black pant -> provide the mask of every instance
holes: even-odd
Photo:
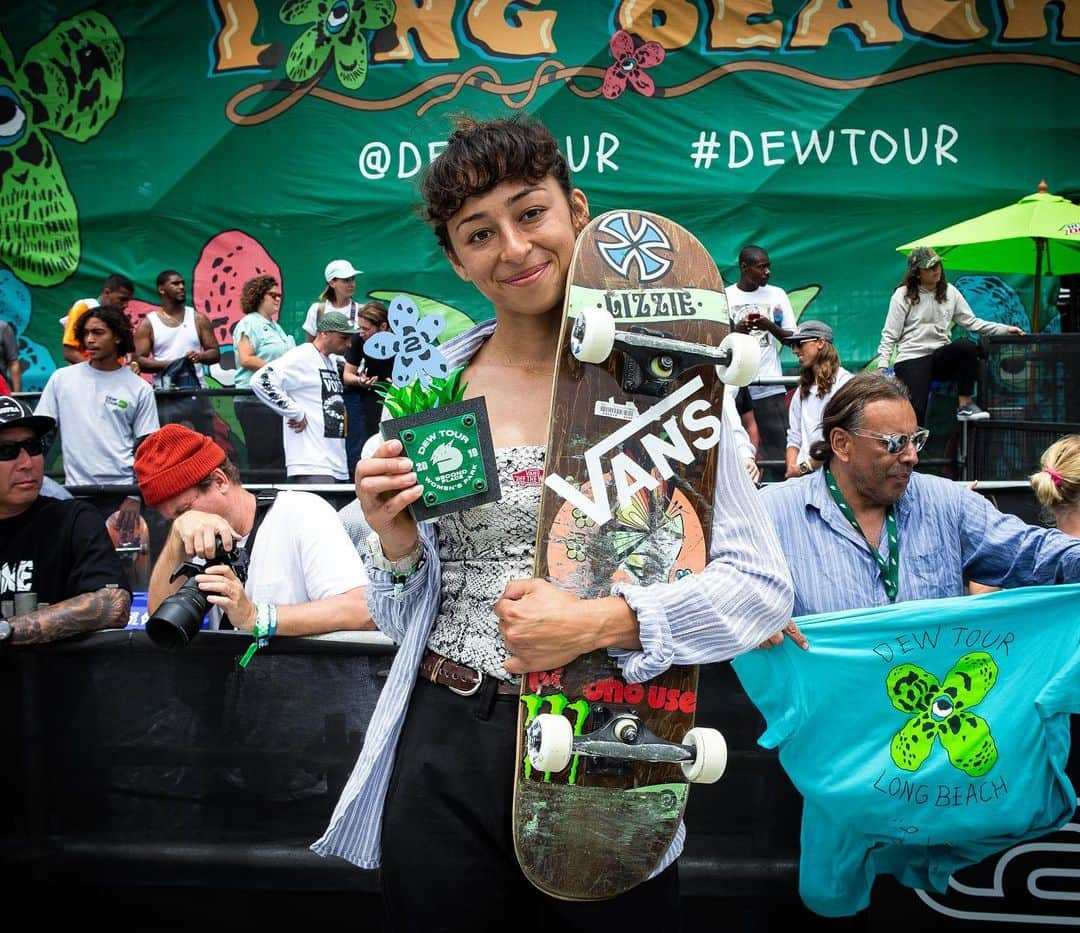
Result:
[[[388,931],[469,931],[512,925],[510,918],[527,918],[528,928],[573,931],[631,929],[677,931],[681,929],[677,865],[615,899],[592,902],[566,902],[543,895],[524,877],[515,858],[511,822],[518,698],[483,689],[470,698],[460,697],[444,687],[420,681],[414,690],[398,747],[384,810],[380,881]]]
[[[204,396],[184,395],[177,391],[166,391],[156,393],[156,401],[160,424],[163,426],[170,423],[181,424],[210,437],[214,436],[213,422],[214,414],[209,397]]]
[[[754,415],[759,434],[759,445],[756,456],[757,460],[780,461],[779,467],[765,469],[778,480],[784,479],[786,452],[786,437],[789,421],[786,394],[782,392],[761,398],[753,399]]]
[[[373,395],[369,390],[348,389],[344,395],[346,415],[346,450],[347,468],[350,479],[354,477],[356,465],[360,459],[363,446],[370,435],[367,416],[368,398]]]
[[[895,375],[905,383],[908,388],[918,424],[924,426],[931,382],[936,381],[956,381],[959,396],[973,396],[979,367],[979,350],[975,343],[966,339],[961,339],[940,347],[930,355],[895,363]]]
[[[251,470],[274,471],[276,475],[267,478],[279,479],[284,472],[283,427],[281,417],[256,398],[244,397],[235,397],[234,402],[234,410],[243,431],[248,457],[248,466]]]

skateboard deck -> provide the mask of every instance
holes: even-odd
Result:
[[[569,273],[538,522],[535,574],[585,598],[608,596],[615,583],[669,583],[704,570],[708,557],[725,379],[748,381],[756,371],[758,352],[754,339],[731,335],[723,280],[701,242],[671,220],[646,212],[613,211],[595,218],[578,237]],[[688,773],[726,763],[724,741],[686,735],[694,725],[698,676],[697,666],[675,666],[648,683],[628,684],[606,651],[595,651],[555,670],[522,677],[513,822],[517,858],[528,880],[548,894],[573,901],[614,897],[648,878],[674,840],[688,798]]]

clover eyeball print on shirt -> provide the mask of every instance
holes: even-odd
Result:
[[[738,677],[768,725],[758,744],[779,749],[780,762],[804,798],[800,867],[800,894],[809,908],[828,916],[850,915],[867,906],[875,875],[889,873],[909,887],[944,891],[951,873],[1017,843],[1061,828],[1075,812],[1076,794],[1065,771],[1070,742],[1070,713],[1080,710],[1080,584],[1017,589],[982,596],[906,602],[872,609],[797,618],[811,646],[805,653],[788,641],[776,649],[751,651],[732,662]]]

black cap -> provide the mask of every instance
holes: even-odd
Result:
[[[9,396],[0,396],[0,429],[23,426],[31,428],[39,437],[54,429],[57,422],[51,417],[29,414],[19,401]]]

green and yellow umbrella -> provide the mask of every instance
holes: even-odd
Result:
[[[1041,182],[1038,190],[1015,203],[956,224],[897,247],[905,255],[918,246],[929,246],[935,249],[951,269],[973,272],[1011,273],[1033,275],[1035,279],[1032,330],[1038,331],[1041,278],[1043,274],[1055,276],[1080,272],[1080,206],[1068,199],[1048,193],[1046,183]]]

